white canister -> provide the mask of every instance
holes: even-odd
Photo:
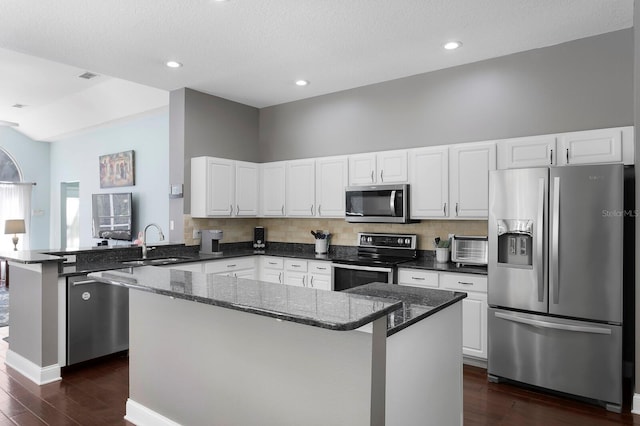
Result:
[[[447,247],[445,248],[436,248],[436,262],[441,263],[447,263],[449,260],[449,248]]]
[[[322,254],[327,253],[328,241],[327,239],[316,239],[315,242],[315,252],[319,254]]]

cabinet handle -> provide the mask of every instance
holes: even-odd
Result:
[[[310,287],[314,288],[313,287],[313,281],[314,277],[312,276],[311,275],[310,283]]]
[[[230,205],[229,215],[232,215],[233,211],[233,207],[234,206]]]
[[[302,279],[302,283],[305,288],[306,286],[306,281],[305,283],[306,279],[305,281],[306,276],[303,276]]]
[[[293,264],[290,266],[295,267],[297,267],[295,268],[302,266],[297,264]]]
[[[226,268],[230,268],[238,266],[235,264],[230,264],[226,266],[228,267]]]
[[[447,204],[446,201],[443,205],[443,214],[445,217],[447,213],[446,212],[446,208]]]
[[[458,216],[459,210],[459,204],[457,201],[455,207],[455,212],[456,216]]]
[[[323,215],[321,213],[321,203],[318,207],[318,214],[319,216]]]
[[[458,284],[465,285],[473,285],[473,283],[471,282],[466,282],[458,281]]]
[[[426,279],[423,277],[416,277],[412,276],[411,279],[416,280],[424,281]]]
[[[383,176],[383,171],[382,169],[380,175],[381,179],[381,183],[385,182],[384,181]]]
[[[324,267],[318,267],[316,269],[321,270],[325,270],[328,268]]]
[[[239,215],[239,205],[237,205],[236,208],[236,215]]]
[[[550,152],[550,165],[553,165],[553,149],[551,149]]]
[[[566,164],[569,164],[569,150],[567,147],[566,152]]]
[[[269,261],[268,264],[272,265],[276,265],[278,263]]]
[[[283,284],[282,283],[282,272],[279,272],[279,277],[278,279],[279,283]]]
[[[283,217],[285,213],[284,212],[284,205],[283,204],[281,210]]]
[[[372,169],[371,174],[371,182],[374,183],[374,172]]]
[[[314,205],[312,204],[310,208],[311,215],[313,216],[314,214]]]

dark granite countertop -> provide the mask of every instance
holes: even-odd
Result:
[[[465,265],[457,266],[454,262],[440,263],[436,262],[435,257],[423,257],[412,261],[403,263],[397,266],[404,268],[409,268],[431,270],[439,272],[444,272],[459,273],[472,274],[487,275],[487,266],[481,266]]]
[[[451,305],[467,297],[467,293],[436,289],[430,289],[381,283],[371,283],[346,290],[345,292],[352,294],[357,294],[369,297],[397,300],[402,302],[402,307],[388,315],[388,328],[387,335],[390,336],[418,321],[422,320]]]
[[[141,267],[91,273],[89,277],[104,282],[129,288],[251,313],[328,329],[345,331],[356,329],[401,308],[403,303],[398,299],[388,299],[372,295],[321,290],[223,276],[209,274],[144,266]]]

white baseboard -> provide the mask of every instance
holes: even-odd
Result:
[[[179,426],[181,425],[136,402],[129,398],[126,404],[126,411],[125,420],[139,426]]]
[[[60,380],[61,380],[61,369],[59,365],[55,364],[45,367],[41,367],[20,355],[8,349],[6,356],[5,364],[14,369],[24,376],[38,385],[42,385]]]
[[[631,412],[634,414],[640,414],[640,394],[636,393],[635,392],[633,398],[632,403],[632,407]]]

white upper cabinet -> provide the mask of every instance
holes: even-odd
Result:
[[[210,157],[191,158],[191,217],[232,216],[233,212],[235,189],[235,182],[234,161]]]
[[[418,219],[447,217],[449,212],[449,170],[448,147],[435,147],[414,149],[409,151],[409,166],[410,200],[411,217]]]
[[[258,189],[258,177],[259,169],[257,164],[248,162],[235,161],[235,216],[256,216],[258,212],[258,202],[259,198]]]
[[[346,157],[328,157],[316,159],[316,177],[315,181],[316,189],[316,216],[321,217],[330,217],[343,218],[345,214],[345,188],[348,184],[348,162]]]
[[[349,185],[368,185],[375,184],[377,175],[376,165],[376,157],[375,153],[368,153],[349,156]]]
[[[623,144],[627,151],[631,151],[631,160],[633,157],[633,127],[603,129],[566,133],[559,135],[559,148],[561,152],[558,164],[563,165],[595,163],[603,163],[620,162],[624,161],[627,164],[632,164],[633,160],[629,163],[628,159],[629,155],[623,155]]]
[[[349,181],[350,185],[362,185],[383,184],[404,183],[408,181],[407,164],[407,150],[396,150],[394,151],[386,151],[375,153],[358,154],[349,156]]]
[[[557,138],[556,134],[540,136],[516,138],[500,141],[497,144],[497,169],[523,168],[530,167],[549,166],[557,164],[558,152],[556,148]]]
[[[285,216],[285,198],[286,176],[286,162],[272,162],[261,165],[261,214],[264,216]]]
[[[287,162],[286,197],[286,208],[287,216],[306,217],[315,216],[315,160],[296,160]]]
[[[377,153],[377,183],[379,184],[406,183],[408,179],[407,164],[407,150],[397,150],[395,151],[387,151]]]
[[[483,142],[457,145],[452,145],[449,150],[450,170],[450,199],[451,205],[449,216],[457,218],[488,218],[488,206],[489,170],[496,170],[496,142]]]

